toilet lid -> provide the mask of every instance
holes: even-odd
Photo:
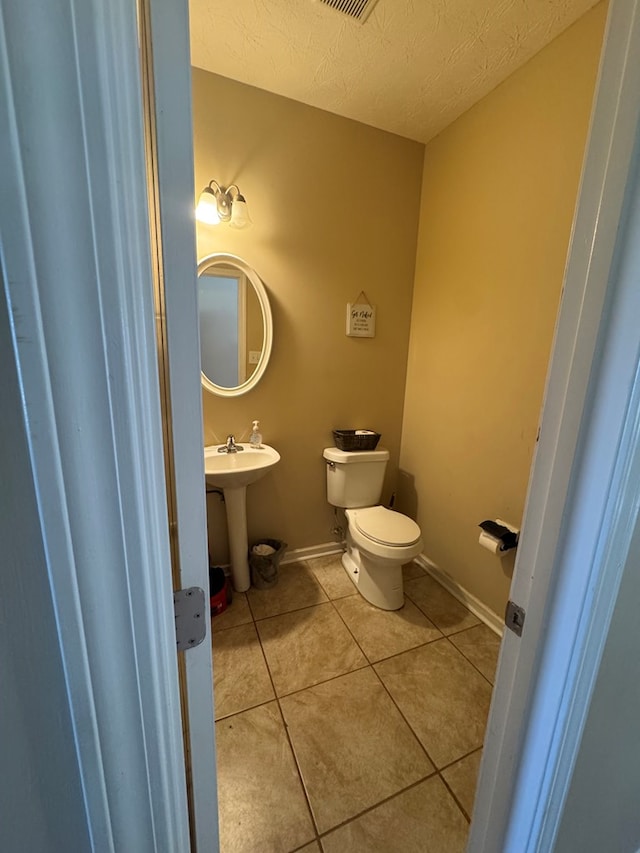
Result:
[[[409,517],[381,506],[377,506],[357,511],[355,522],[359,531],[368,538],[380,544],[395,546],[403,546],[415,544],[420,538],[421,534],[419,526]]]

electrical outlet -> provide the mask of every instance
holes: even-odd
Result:
[[[249,364],[258,364],[262,353],[261,351],[249,351]]]

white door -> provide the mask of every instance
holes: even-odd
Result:
[[[11,635],[0,654],[16,653],[10,672],[20,663],[20,683],[0,724],[1,736],[11,743],[7,780],[21,796],[12,809],[2,803],[3,834],[11,850],[89,849],[108,852],[181,853],[218,850],[210,636],[185,656],[193,801],[189,816],[176,647],[151,268],[140,71],[138,9],[134,0],[32,1],[0,5],[0,244],[4,403],[12,406],[11,418],[2,418],[4,456],[20,484],[15,497],[28,512],[5,516],[16,521],[9,589],[20,593],[2,613],[2,636]],[[168,335],[180,345],[171,352],[171,397],[181,586],[208,589],[195,273],[189,61],[186,3],[156,0],[151,7],[153,35],[163,59],[156,71],[158,195]],[[8,720],[14,720],[20,729],[11,733]]]
[[[163,462],[145,172],[137,14],[134,0],[32,0],[0,4],[0,255],[3,406],[11,406],[10,416],[1,418],[3,461],[10,459],[11,483],[3,466],[3,496],[11,500],[14,478],[19,509],[2,518],[15,521],[10,572],[3,559],[3,594],[14,593],[2,609],[2,656],[15,655],[8,670],[21,676],[5,685],[0,724],[7,783],[16,793],[2,803],[3,844],[7,850],[76,850],[186,853],[190,847]],[[184,584],[206,587],[206,552],[204,542],[204,483],[199,411],[198,355],[191,348],[196,327],[193,229],[190,222],[190,119],[187,106],[182,147],[174,159],[181,189],[162,198],[167,250],[184,271],[184,311],[171,311],[173,335],[185,321],[184,389],[188,426],[178,422],[177,440],[182,442],[177,476],[178,494],[192,496],[192,512],[181,518]],[[208,773],[194,781],[197,850],[217,850],[210,648],[207,640],[186,658],[193,733]],[[186,9],[177,6],[185,28],[172,31],[166,59],[171,67],[172,45],[178,45],[183,86],[173,100],[189,99]],[[174,3],[166,2],[158,29],[170,24]],[[159,153],[166,158],[170,134],[162,138]]]

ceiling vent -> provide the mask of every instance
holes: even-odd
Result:
[[[362,23],[366,21],[378,0],[319,0],[320,4],[330,7],[330,8]]]

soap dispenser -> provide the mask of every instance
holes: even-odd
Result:
[[[254,449],[260,449],[262,446],[262,437],[261,433],[259,429],[259,421],[254,419],[253,423],[252,430],[249,441],[250,443],[250,447]]]

